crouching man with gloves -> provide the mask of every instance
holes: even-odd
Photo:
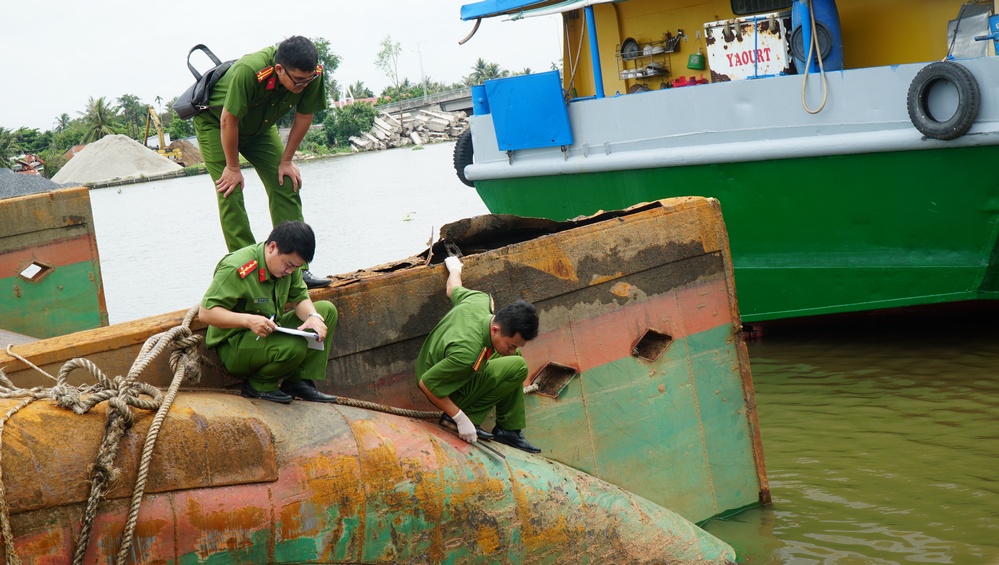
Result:
[[[531,453],[537,453],[541,450],[528,442],[521,432],[526,426],[523,386],[528,374],[528,367],[518,349],[537,336],[538,316],[534,306],[523,300],[516,301],[493,315],[491,298],[487,294],[460,286],[462,265],[458,257],[449,257],[444,260],[449,273],[445,291],[453,306],[428,336],[416,361],[415,373],[417,384],[431,402],[445,412],[445,418],[457,425],[459,437],[473,444],[478,438],[491,439]],[[479,427],[495,406],[496,424],[491,435]]]

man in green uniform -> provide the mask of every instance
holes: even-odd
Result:
[[[540,449],[528,442],[521,431],[526,425],[523,386],[528,374],[527,363],[517,350],[537,335],[539,320],[534,306],[521,299],[492,315],[492,302],[488,294],[461,287],[461,262],[455,257],[449,257],[444,261],[449,273],[445,291],[452,303],[452,308],[436,326],[423,345],[416,362],[415,373],[418,386],[432,403],[443,411],[449,420],[457,425],[459,436],[472,444],[479,438],[492,439],[531,453],[539,453]],[[491,435],[478,427],[495,406],[496,424]]]
[[[338,317],[336,307],[328,301],[312,302],[301,274],[301,265],[314,257],[315,237],[311,227],[301,221],[283,222],[273,229],[266,242],[245,247],[225,256],[216,267],[214,278],[201,303],[199,318],[209,326],[206,333],[206,348],[216,348],[222,364],[234,375],[246,377],[241,396],[289,404],[294,397],[321,402],[336,402],[336,397],[319,392],[313,380],[325,380],[330,345]],[[275,331],[280,327],[316,333],[316,337],[303,337]],[[323,349],[311,348],[307,340],[323,341]],[[285,303],[292,303],[293,310],[283,312]]]
[[[291,220],[304,221],[300,191],[302,180],[299,169],[292,159],[311,124],[313,113],[327,108],[323,76],[314,44],[303,36],[292,36],[279,44],[242,57],[231,66],[211,91],[208,110],[194,116],[195,131],[206,167],[216,187],[220,220],[228,250],[232,252],[256,242],[251,230],[243,198],[244,179],[240,169],[239,154],[243,155],[257,172],[267,193],[272,226]],[[286,147],[283,146],[275,123],[294,108],[295,116]],[[331,279],[314,277],[304,265],[303,278],[309,288],[319,288],[331,283]]]

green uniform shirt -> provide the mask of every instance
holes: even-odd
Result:
[[[277,48],[272,46],[255,53],[245,55],[234,63],[214,87],[209,100],[210,111],[220,120],[222,107],[239,118],[239,135],[258,135],[272,126],[292,109],[297,107],[297,113],[312,114],[327,107],[326,95],[322,76],[307,85],[301,93],[295,94],[284,88],[277,76],[274,59]],[[308,69],[297,69],[304,72]]]
[[[470,379],[474,373],[473,366],[484,348],[491,348],[490,323],[492,319],[491,300],[488,294],[458,286],[451,293],[452,307],[429,335],[423,345],[416,362],[415,373],[417,384],[422,379],[428,390],[438,398],[450,396]]]
[[[267,317],[280,315],[286,302],[297,303],[309,298],[308,290],[302,278],[301,269],[296,269],[292,274],[282,277],[273,277],[267,271],[264,255],[264,243],[259,243],[238,250],[225,256],[217,265],[212,283],[203,298],[201,305],[208,310],[218,305],[232,312],[256,314]],[[247,330],[240,328],[224,329],[209,325],[206,334],[206,347],[213,348],[236,334]]]

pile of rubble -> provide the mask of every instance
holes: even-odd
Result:
[[[468,120],[465,112],[454,113],[421,109],[415,114],[403,113],[400,120],[399,114],[389,114],[382,112],[375,118],[373,127],[370,131],[348,138],[354,152],[384,149],[412,145],[421,145],[428,143],[455,139],[468,128]]]

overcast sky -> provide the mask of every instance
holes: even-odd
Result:
[[[151,104],[160,95],[164,103],[183,92],[194,81],[185,63],[189,48],[203,42],[223,60],[232,59],[295,35],[326,38],[342,61],[333,76],[341,85],[362,81],[377,94],[391,82],[373,63],[387,34],[404,49],[399,60],[400,77],[419,83],[422,71],[430,80],[452,83],[469,74],[477,58],[499,64],[504,70],[519,71],[529,66],[534,72],[549,70],[560,58],[560,18],[546,17],[513,22],[494,18],[484,21],[475,36],[463,45],[457,43],[471,31],[474,23],[460,21],[460,7],[473,0],[367,0],[358,3],[339,0],[178,0],[154,3],[141,0],[37,0],[10,14],[0,36],[0,56],[7,69],[0,95],[0,127],[15,129],[25,126],[43,131],[53,129],[56,118],[64,112],[77,119],[91,96],[112,101],[125,93]],[[207,59],[196,56],[192,59],[201,71],[209,66]]]

